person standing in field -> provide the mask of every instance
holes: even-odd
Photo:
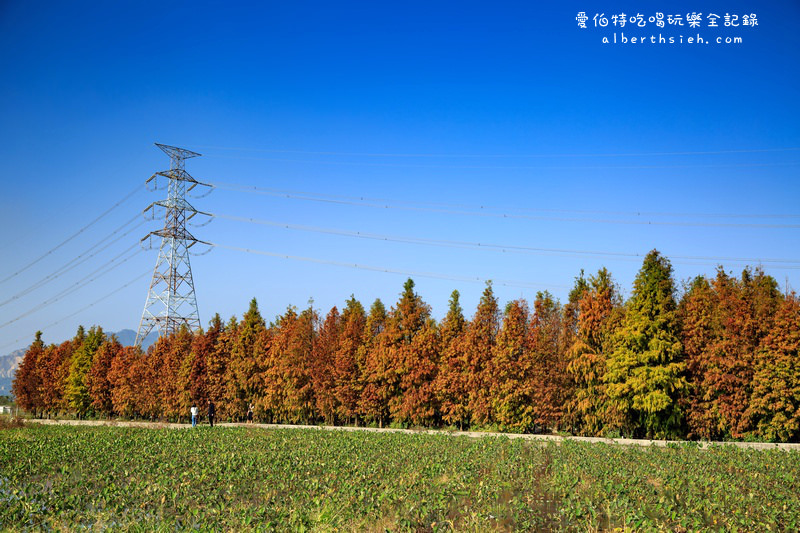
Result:
[[[197,423],[197,418],[199,413],[199,409],[194,402],[190,410],[191,413],[192,427],[196,427]]]
[[[252,424],[253,422],[253,406],[251,402],[248,407],[246,418],[248,424]]]
[[[210,426],[213,427],[214,423],[215,411],[215,406],[212,400],[210,398],[208,401],[208,414]]]

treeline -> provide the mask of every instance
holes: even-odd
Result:
[[[388,310],[379,299],[367,310],[354,297],[322,318],[312,306],[299,312],[293,307],[267,325],[254,300],[240,321],[233,317],[227,324],[215,315],[206,331],[184,331],[160,340],[145,353],[105,336],[101,328],[79,329],[75,339],[46,347],[38,332],[16,375],[12,388],[19,406],[40,416],[69,412],[81,416],[115,416],[185,420],[194,401],[202,408],[212,398],[222,419],[240,420],[252,402],[257,420],[272,422],[493,428],[509,431],[565,431],[580,435],[667,438],[797,441],[800,436],[800,304],[795,294],[783,295],[773,278],[749,267],[737,278],[719,268],[714,278],[698,277],[685,288],[679,302],[670,262],[655,250],[646,256],[627,303],[606,268],[587,278],[582,272],[563,306],[546,292],[538,294],[532,306],[522,299],[509,302],[502,311],[489,283],[471,320],[466,319],[454,290],[446,317],[437,324],[409,278],[396,304]]]

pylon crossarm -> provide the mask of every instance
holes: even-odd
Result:
[[[203,155],[192,151],[177,147],[158,143],[153,143],[168,155],[172,158],[186,159]]]
[[[159,236],[163,238],[171,238],[180,241],[186,241],[191,243],[185,246],[188,246],[197,241],[183,226],[179,228],[168,228],[153,231],[150,235]]]
[[[206,184],[198,181],[182,168],[171,169],[157,172],[156,175],[162,176],[172,180],[176,180],[184,182],[191,183],[193,187],[197,185],[209,186]]]
[[[142,212],[143,216],[148,220],[154,220],[155,218],[155,212],[154,207],[157,205],[162,205],[158,202],[153,202],[145,208]],[[151,212],[149,218],[148,217],[148,211],[150,211]]]
[[[178,198],[174,199],[170,198],[168,199],[154,202],[145,210],[150,209],[153,205],[157,205],[163,207],[167,209],[174,209],[194,213],[198,211],[188,202],[182,198]]]

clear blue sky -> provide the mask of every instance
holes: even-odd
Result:
[[[222,245],[316,259],[319,263],[218,249],[192,259],[201,320],[242,314],[254,295],[268,320],[294,305],[303,308],[311,297],[323,314],[353,294],[367,307],[379,296],[388,306],[395,302],[409,271],[441,277],[414,276],[418,291],[441,318],[452,290],[459,289],[466,314],[472,315],[484,286],[481,280],[492,279],[501,302],[547,290],[564,301],[576,275],[607,266],[627,296],[642,259],[628,255],[535,252],[529,248],[643,255],[655,247],[673,260],[677,282],[714,271],[718,263],[737,273],[747,263],[731,259],[784,259],[792,263],[763,263],[766,272],[800,290],[800,125],[800,2],[648,2],[641,15],[702,13],[702,26],[593,27],[593,15],[634,14],[627,2],[264,2],[248,4],[201,2],[103,2],[35,3],[11,0],[0,3],[0,171],[2,186],[0,292],[0,338],[0,354],[27,345],[40,328],[47,343],[70,339],[78,325],[99,324],[109,331],[138,327],[149,280],[157,254],[143,250],[101,278],[91,272],[114,265],[158,222],[124,224],[165,193],[139,190],[97,223],[49,253],[169,163],[154,141],[202,152],[186,168],[198,180],[227,186],[191,202],[201,211],[325,230],[308,232],[217,217],[209,226],[189,229],[200,239]],[[64,273],[54,274],[119,227],[119,240]],[[723,27],[725,14],[757,14],[757,26]],[[341,233],[445,241],[450,246],[357,238]],[[288,197],[232,190],[231,184],[288,192]],[[477,242],[529,249],[502,252],[476,247]],[[340,266],[347,262],[395,271],[388,273]],[[616,39],[646,36],[647,43],[612,43]],[[717,37],[742,37],[740,44],[716,44]],[[577,28],[576,15],[585,10],[589,28]],[[709,12],[720,15],[719,28],[707,28]],[[675,37],[676,44],[649,43],[650,37]],[[700,34],[704,43],[676,43]]]

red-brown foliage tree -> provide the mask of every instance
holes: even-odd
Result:
[[[16,372],[15,377],[12,383],[12,393],[18,406],[24,410],[32,412],[35,414],[41,412],[40,385],[39,359],[43,355],[45,348],[42,339],[42,331],[37,331],[35,335],[35,339],[26,351],[20,364]]]
[[[39,410],[52,415],[62,412],[68,412],[69,408],[65,396],[65,387],[73,353],[83,340],[83,336],[78,335],[74,340],[64,342],[58,345],[51,345],[45,348],[44,352],[38,360],[39,384]],[[80,327],[79,333],[84,333]]]
[[[343,420],[350,422],[357,422],[359,413],[358,404],[363,387],[361,376],[361,369],[364,363],[360,358],[363,352],[360,348],[365,335],[366,317],[363,306],[352,296],[347,302],[341,317],[341,331],[338,348],[334,354],[333,368],[334,386],[334,393],[337,403],[337,415]]]
[[[261,375],[263,370],[258,363],[267,359],[263,352],[266,348],[263,344],[264,337],[265,323],[259,311],[256,299],[254,297],[239,326],[232,344],[225,377],[226,385],[222,403],[218,406],[219,412],[218,416],[223,416],[235,420],[241,420],[245,415],[249,405],[258,395],[262,379]]]
[[[746,415],[754,429],[754,434],[771,441],[796,442],[800,437],[800,301],[794,293],[785,298],[776,312],[772,327],[764,339],[755,359],[755,365],[751,399]]]
[[[263,395],[257,400],[267,417],[278,422],[309,423],[315,415],[315,401],[313,388],[311,355],[317,319],[316,311],[310,307],[298,315],[294,308],[289,308],[285,314],[279,318],[274,330],[262,374]]]
[[[115,335],[105,341],[94,354],[92,364],[86,379],[86,385],[91,401],[90,407],[95,413],[109,418],[113,413],[112,386],[109,375],[113,360],[122,351],[122,347]]]
[[[339,350],[342,331],[342,319],[335,305],[329,312],[318,333],[313,339],[310,366],[316,411],[326,423],[331,425],[335,423],[335,419],[339,406],[336,394],[336,381],[335,362],[336,354]]]
[[[111,397],[114,414],[132,418],[140,415],[141,411],[138,404],[137,391],[141,387],[138,371],[140,364],[144,357],[140,350],[135,347],[124,347],[121,351],[115,354],[109,370],[108,377],[111,387]]]
[[[441,417],[444,422],[450,424],[457,424],[461,430],[469,422],[468,397],[468,369],[462,339],[465,326],[465,320],[459,300],[459,291],[453,291],[449,304],[449,310],[440,328],[440,362],[438,374],[434,382],[434,387],[440,407]]]
[[[218,408],[218,417],[226,416],[228,411],[224,402],[228,388],[227,379],[232,350],[237,341],[239,325],[235,317],[232,317],[216,337],[216,341],[206,356],[207,380],[207,398],[202,399],[202,404],[197,404],[202,413],[209,399],[213,400]]]
[[[491,358],[499,328],[499,314],[498,303],[493,291],[491,282],[488,282],[480,300],[475,314],[465,329],[463,340],[463,347],[466,363],[467,377],[467,395],[468,407],[471,423],[477,426],[487,425],[492,422],[490,385],[492,378]]]
[[[682,305],[683,339],[689,344],[685,347],[692,394],[689,399],[687,420],[690,436],[708,439],[742,438],[753,429],[749,418],[744,416],[750,402],[754,372],[755,356],[764,337],[771,328],[775,311],[781,298],[776,281],[759,270],[753,272],[746,268],[740,279],[732,278],[720,267],[715,278],[708,286],[698,279],[685,298],[686,302]]]
[[[612,427],[619,425],[606,398],[603,376],[605,372],[607,354],[609,350],[608,342],[611,332],[618,326],[622,313],[621,302],[610,273],[603,267],[587,281],[578,282],[575,303],[578,310],[577,329],[573,335],[566,339],[568,343],[566,371],[571,382],[571,394],[567,404],[573,429],[583,434],[600,436],[607,424]],[[565,313],[565,320],[570,316]]]
[[[361,373],[363,385],[361,397],[359,401],[359,411],[367,422],[378,423],[381,428],[389,418],[389,399],[392,393],[388,386],[390,375],[388,375],[389,366],[386,355],[387,347],[387,338],[384,332],[387,326],[387,316],[384,304],[378,298],[372,305],[366,321],[363,343],[359,350],[359,359],[362,364]]]
[[[383,335],[386,343],[385,362],[386,393],[389,397],[389,406],[390,416],[399,423],[420,425],[433,422],[435,414],[435,397],[432,386],[432,382],[436,375],[438,359],[438,336],[435,323],[430,318],[430,308],[414,290],[414,281],[408,278],[396,307],[392,309]]]
[[[524,431],[532,429],[536,420],[536,407],[533,401],[535,382],[533,373],[535,369],[533,353],[528,347],[528,304],[522,299],[510,302],[506,307],[501,328],[492,351],[491,368],[489,385],[492,398],[492,411],[496,422],[502,430]]]
[[[190,402],[199,408],[206,406],[209,398],[209,377],[211,373],[208,367],[208,361],[215,348],[223,329],[223,325],[219,314],[215,314],[210,323],[207,331],[196,333],[193,339],[190,355],[187,361],[188,367],[188,389]]]
[[[569,393],[570,383],[566,370],[567,362],[565,354],[566,350],[561,338],[562,326],[562,311],[560,306],[548,292],[539,292],[534,303],[534,315],[528,329],[528,350],[532,352],[530,376],[528,383],[531,388],[531,400],[534,406],[535,418],[534,422],[542,427],[557,429],[560,424],[564,411],[564,405]]]
[[[157,350],[147,356],[160,359],[159,371],[157,375],[158,391],[161,409],[159,415],[175,421],[187,420],[190,416],[189,410],[191,405],[189,376],[191,348],[193,341],[193,335],[186,326],[182,326],[176,333],[167,338],[166,342],[157,342]],[[158,348],[163,349],[159,354]]]

